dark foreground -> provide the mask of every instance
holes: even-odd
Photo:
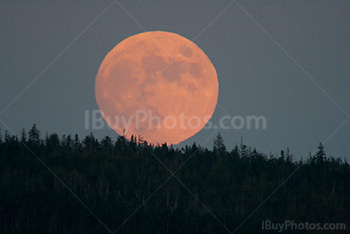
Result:
[[[195,144],[179,151],[167,146],[151,146],[138,138],[128,142],[123,136],[113,143],[108,136],[99,143],[91,134],[81,141],[76,137],[65,136],[60,138],[54,133],[43,140],[39,139],[39,133],[34,127],[29,133],[17,138],[6,133],[0,140],[0,233],[180,233],[227,233],[231,232],[240,233],[278,233],[278,231],[262,231],[262,222],[268,220],[275,223],[282,223],[288,220],[298,223],[344,223],[350,228],[350,170],[349,164],[342,160],[326,156],[321,145],[316,154],[303,161],[294,162],[289,152],[283,152],[278,156],[267,156],[241,144],[229,153],[220,137],[216,139],[213,150],[198,148]],[[346,231],[323,231],[319,233],[346,233]],[[296,233],[296,231],[287,230],[282,233]],[[317,233],[314,230],[300,233]]]

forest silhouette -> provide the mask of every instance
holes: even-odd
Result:
[[[327,156],[322,143],[318,147],[317,152],[302,159],[297,159],[287,150],[281,151],[280,155],[266,154],[240,143],[229,151],[219,133],[215,139],[212,149],[203,148],[195,144],[178,149],[165,144],[151,145],[138,136],[132,136],[131,141],[120,135],[115,142],[108,135],[99,141],[92,133],[80,140],[78,135],[73,136],[67,135],[60,137],[56,133],[41,137],[38,128],[34,125],[27,133],[24,129],[19,137],[2,131],[0,139],[0,233],[193,233],[223,233],[237,229],[237,233],[266,233],[261,229],[262,221],[268,220],[281,223],[288,219],[295,222],[324,223],[344,223],[349,225],[350,215],[350,164],[344,159]],[[322,233],[337,233],[333,231],[322,231]],[[315,231],[303,231],[303,233],[315,233]],[[286,231],[283,233],[295,233],[295,231]]]

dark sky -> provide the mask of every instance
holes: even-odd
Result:
[[[112,1],[1,1],[0,6],[0,65],[0,114],[2,132],[6,129],[5,124],[18,135],[22,128],[29,129],[34,122],[44,133],[77,134],[84,136],[91,131],[84,128],[84,111],[98,109],[94,93],[95,76],[104,57],[117,43],[130,36],[145,31],[160,30],[174,32],[194,41],[209,57],[217,70],[219,82],[219,101],[211,122],[217,123],[227,112],[233,116],[262,115],[266,117],[268,125],[266,130],[220,130],[230,150],[243,137],[245,144],[252,146],[265,153],[277,153],[288,147],[297,158],[315,150],[319,142],[325,141],[326,152],[336,157],[349,157],[350,121],[346,123],[350,112],[350,65],[350,1],[240,1],[236,2],[226,1],[146,1],[120,1],[120,5]],[[194,142],[212,148],[214,130],[204,130],[178,146]],[[97,136],[111,135],[114,139],[118,136],[109,129],[92,131]]]

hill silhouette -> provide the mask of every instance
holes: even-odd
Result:
[[[78,135],[60,137],[56,134],[47,135],[42,139],[35,125],[28,132],[24,131],[19,138],[6,132],[0,139],[0,233],[220,233],[231,232],[237,229],[237,233],[262,233],[262,221],[269,220],[282,223],[287,219],[295,222],[324,223],[347,223],[350,219],[350,168],[348,163],[344,160],[327,156],[321,143],[317,153],[303,160],[295,161],[292,154],[287,150],[279,155],[267,155],[242,144],[238,145],[231,151],[227,150],[223,139],[219,134],[214,141],[213,149],[205,149],[195,144],[178,149],[165,145],[150,145],[139,136],[134,137],[129,141],[121,135],[114,143],[108,135],[100,141],[91,134],[80,140]],[[316,231],[303,231],[308,234]],[[294,233],[290,230],[283,233]]]

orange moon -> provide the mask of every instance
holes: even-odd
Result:
[[[151,31],[130,36],[119,43],[107,54],[99,68],[95,82],[95,94],[97,103],[104,119],[113,130],[120,135],[124,135],[130,140],[131,135],[140,136],[149,143],[160,144],[165,142],[169,144],[177,144],[191,137],[201,130],[209,120],[214,112],[218,97],[218,82],[216,70],[207,55],[193,42],[177,34],[163,31]]]

